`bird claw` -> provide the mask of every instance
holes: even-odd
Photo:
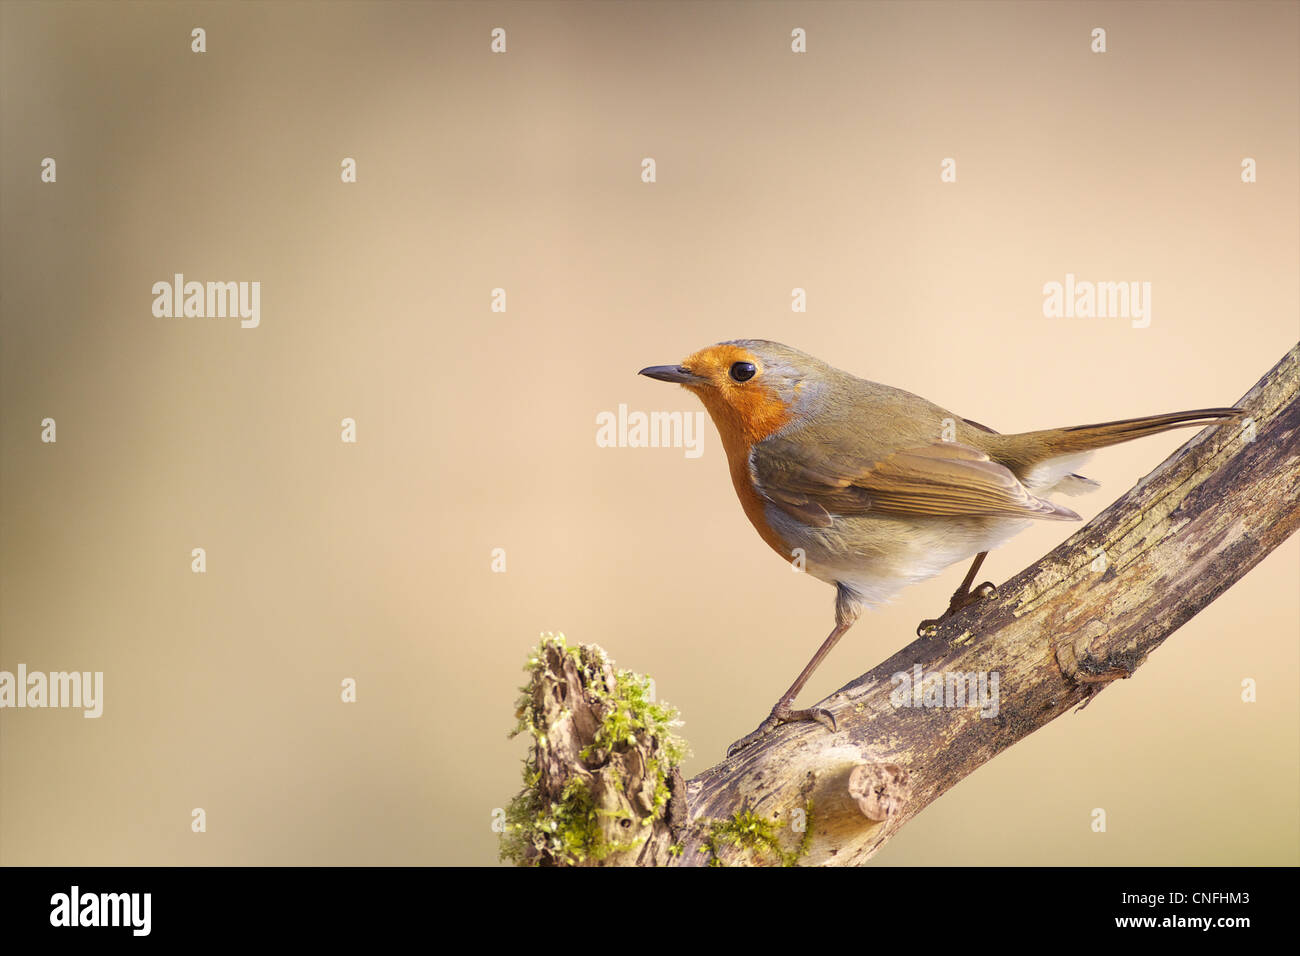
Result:
[[[917,637],[933,636],[939,625],[965,608],[997,595],[997,585],[991,581],[986,581],[964,595],[954,595],[947,610],[938,619],[926,619],[919,623],[916,630]]]
[[[726,754],[727,758],[731,758],[766,736],[777,725],[771,724],[770,720],[765,720],[756,730],[734,742],[728,748]]]
[[[833,733],[838,732],[838,725],[834,714],[827,710],[823,709],[816,709],[814,718]]]
[[[837,732],[838,728],[836,719],[830,711],[820,708],[797,710],[778,704],[756,730],[731,744],[727,750],[727,758],[732,757],[762,739],[782,724],[800,722],[817,722],[832,732]]]

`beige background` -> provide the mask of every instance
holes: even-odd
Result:
[[[613,408],[697,410],[690,394],[634,375],[722,338],[773,337],[1008,432],[1234,402],[1298,339],[1297,5],[1121,4],[28,4],[3,3],[3,324],[0,668],[104,670],[105,716],[30,710],[0,712],[0,863],[493,864],[492,814],[518,787],[523,742],[505,739],[526,653],[546,629],[601,644],[683,710],[695,773],[756,724],[831,626],[832,589],[792,572],[759,541],[734,499],[711,423],[698,461],[674,449],[598,449],[594,415]],[[1138,674],[994,760],[919,816],[876,858],[879,863],[1295,864],[1300,858],[1297,726],[1300,540],[1292,540],[1171,639]],[[820,670],[805,700],[830,692],[906,643],[917,620],[939,610],[962,573],[956,568],[861,621]],[[1153,282],[1153,324],[1043,318],[1041,286],[1065,276]],[[262,281],[262,324],[153,318],[151,285],[177,272],[198,280]],[[1165,435],[1101,453],[1086,470],[1104,489],[1070,504],[1090,518],[1190,435]],[[1069,529],[1043,523],[989,559],[987,574],[1001,581],[1062,540]],[[489,54],[491,27],[507,28],[509,53]],[[359,183],[338,182],[342,157],[358,159]],[[339,442],[342,417],[358,419],[359,444]],[[1109,53],[1089,52],[1092,27],[1108,28]],[[808,54],[788,52],[792,27],[808,30]],[[1259,183],[1239,182],[1242,157],[1258,159]],[[57,158],[58,184],[38,181],[43,156]],[[189,52],[191,27],[207,28],[208,53]],[[57,445],[38,441],[43,416],[58,420]],[[207,548],[208,574],[190,573],[191,548]],[[508,573],[489,572],[491,548],[507,548]],[[641,157],[657,159],[659,182],[640,183]],[[792,287],[808,289],[808,314],[790,312]],[[490,290],[507,288],[509,312],[489,312]],[[1244,677],[1259,680],[1259,703],[1239,702]],[[358,680],[359,703],[339,702],[342,678]],[[958,183],[938,182],[945,156],[957,158]],[[1089,831],[1092,808],[1108,810],[1109,832]],[[193,807],[207,810],[208,832],[190,833]]]

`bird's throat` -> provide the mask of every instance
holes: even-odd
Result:
[[[765,388],[733,388],[724,393],[714,386],[689,387],[701,400],[718,430],[730,458],[733,449],[743,448],[746,459],[751,446],[775,433],[793,420],[794,414],[775,392]]]

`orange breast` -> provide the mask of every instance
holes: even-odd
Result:
[[[765,513],[766,503],[754,488],[748,465],[749,448],[747,446],[739,457],[728,456],[732,481],[745,513],[764,541],[785,560],[789,561],[793,557],[792,550],[787,543],[771,526],[766,519]]]
[[[766,390],[748,389],[743,401],[737,401],[737,395],[729,395],[725,401],[713,388],[693,389],[705,405],[719,432],[728,461],[732,481],[745,513],[764,541],[786,561],[792,558],[791,547],[768,523],[765,516],[766,503],[754,488],[749,467],[750,452],[754,444],[783,427],[793,417],[783,404]]]

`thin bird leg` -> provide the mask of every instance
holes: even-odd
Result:
[[[812,721],[820,723],[832,731],[837,729],[835,718],[829,711],[819,708],[793,710],[791,705],[817,668],[852,624],[852,620],[836,625],[795,681],[773,708],[769,717],[763,721],[755,731],[728,747],[728,757],[733,755],[766,735],[782,723]]]
[[[921,635],[964,608],[991,595],[996,589],[993,582],[985,582],[972,592],[971,586],[988,552],[984,551],[976,555],[971,566],[961,584],[951,597],[949,607],[939,618],[923,620],[917,627],[917,635]]]
[[[971,566],[961,584],[954,593],[950,602],[950,610],[955,606],[965,606],[961,603],[969,594],[972,583],[988,553],[987,550],[976,555]]]

